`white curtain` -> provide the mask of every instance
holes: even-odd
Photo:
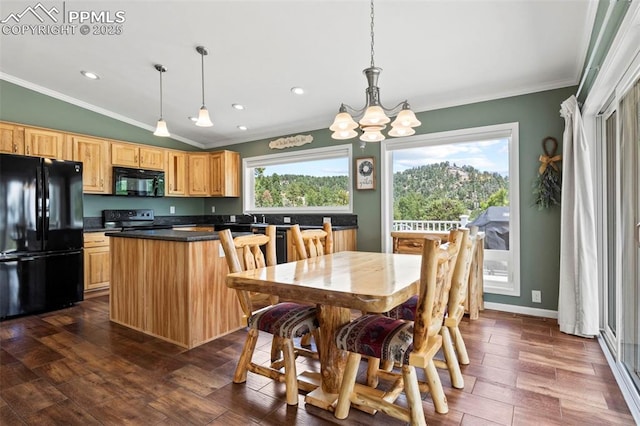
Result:
[[[558,323],[562,332],[586,337],[596,336],[599,332],[599,311],[597,273],[596,223],[595,218],[594,190],[589,148],[585,135],[582,119],[576,97],[572,96],[563,102],[561,108],[561,115],[565,120],[565,128],[563,137],[561,219],[560,270],[558,312]]]

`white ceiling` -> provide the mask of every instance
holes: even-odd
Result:
[[[159,74],[153,67],[157,62],[169,68],[164,75],[164,116],[173,138],[204,149],[328,127],[342,102],[357,108],[363,107],[366,81],[361,71],[370,65],[370,13],[368,0],[336,1],[217,0],[210,1],[42,1],[47,8],[55,6],[61,11],[94,11],[125,12],[121,35],[81,35],[77,27],[75,35],[0,35],[0,77],[152,131],[159,116]],[[594,0],[505,0],[431,1],[377,0],[375,4],[375,65],[383,69],[379,82],[382,103],[390,107],[407,98],[415,112],[579,84],[597,4]],[[215,127],[197,128],[187,117],[196,115],[201,105],[201,58],[194,48],[200,44],[208,48],[210,54],[205,57],[205,99]],[[37,0],[16,2],[3,0],[0,6],[0,20],[38,4]],[[98,81],[88,81],[79,71],[88,69],[101,75]],[[306,95],[296,96],[289,91],[294,85],[306,89]],[[33,15],[25,14],[19,24],[38,23]],[[243,112],[231,108],[232,102],[247,106]],[[248,131],[238,131],[237,125],[247,125]]]

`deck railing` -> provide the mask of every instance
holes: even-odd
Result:
[[[460,227],[464,227],[468,222],[469,215],[461,215],[460,220],[455,221],[447,220],[449,221],[441,220],[393,220],[393,231],[417,231],[440,232],[445,232]]]

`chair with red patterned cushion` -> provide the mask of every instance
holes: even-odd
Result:
[[[286,403],[295,406],[298,402],[298,387],[293,339],[316,331],[318,327],[317,311],[315,306],[289,302],[271,304],[258,310],[254,310],[252,296],[248,291],[236,290],[243,311],[248,319],[248,334],[233,379],[234,383],[245,383],[248,371],[286,383]],[[229,230],[221,230],[218,234],[231,273],[254,269],[267,266],[260,246],[267,245],[267,256],[275,265],[275,226],[269,225],[265,234],[250,235],[233,238]],[[254,363],[252,359],[260,330],[272,334],[275,342],[272,346],[272,363],[270,367]],[[281,350],[283,354],[283,360],[273,359]],[[238,255],[238,251],[242,251],[242,262]],[[281,364],[284,368],[284,374],[280,370]]]
[[[427,237],[424,242],[420,278],[419,296],[415,321],[395,319],[379,314],[366,314],[339,328],[336,333],[336,344],[338,348],[349,352],[347,363],[334,415],[339,419],[347,418],[352,403],[378,410],[404,421],[419,425],[426,425],[420,392],[429,390],[437,413],[448,413],[448,405],[433,359],[442,346],[442,338],[440,331],[445,311],[454,268],[463,232],[454,230],[450,243],[444,248],[440,248],[440,240],[435,237]],[[400,371],[380,372],[381,379],[392,380],[393,386],[387,392],[373,392],[369,386],[354,385],[362,355],[397,364]],[[424,369],[428,382],[417,381],[416,368]],[[406,395],[408,407],[394,403],[402,391]]]
[[[464,381],[459,364],[469,364],[469,359],[459,325],[464,315],[464,308],[467,297],[470,268],[476,243],[478,228],[474,226],[469,229],[459,228],[464,232],[452,279],[447,310],[441,331],[443,338],[443,350],[445,361],[435,360],[437,367],[447,369],[450,375],[452,386],[459,389],[464,388]],[[418,296],[415,296],[385,314],[391,318],[409,320],[414,320],[418,300]],[[370,385],[374,385],[377,366],[374,360],[369,367],[368,374],[368,381]]]

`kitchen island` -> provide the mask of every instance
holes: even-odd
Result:
[[[111,265],[110,318],[114,322],[190,349],[246,326],[245,320],[234,290],[227,288],[225,280],[228,273],[228,267],[216,232],[163,229],[106,233],[110,237]]]

